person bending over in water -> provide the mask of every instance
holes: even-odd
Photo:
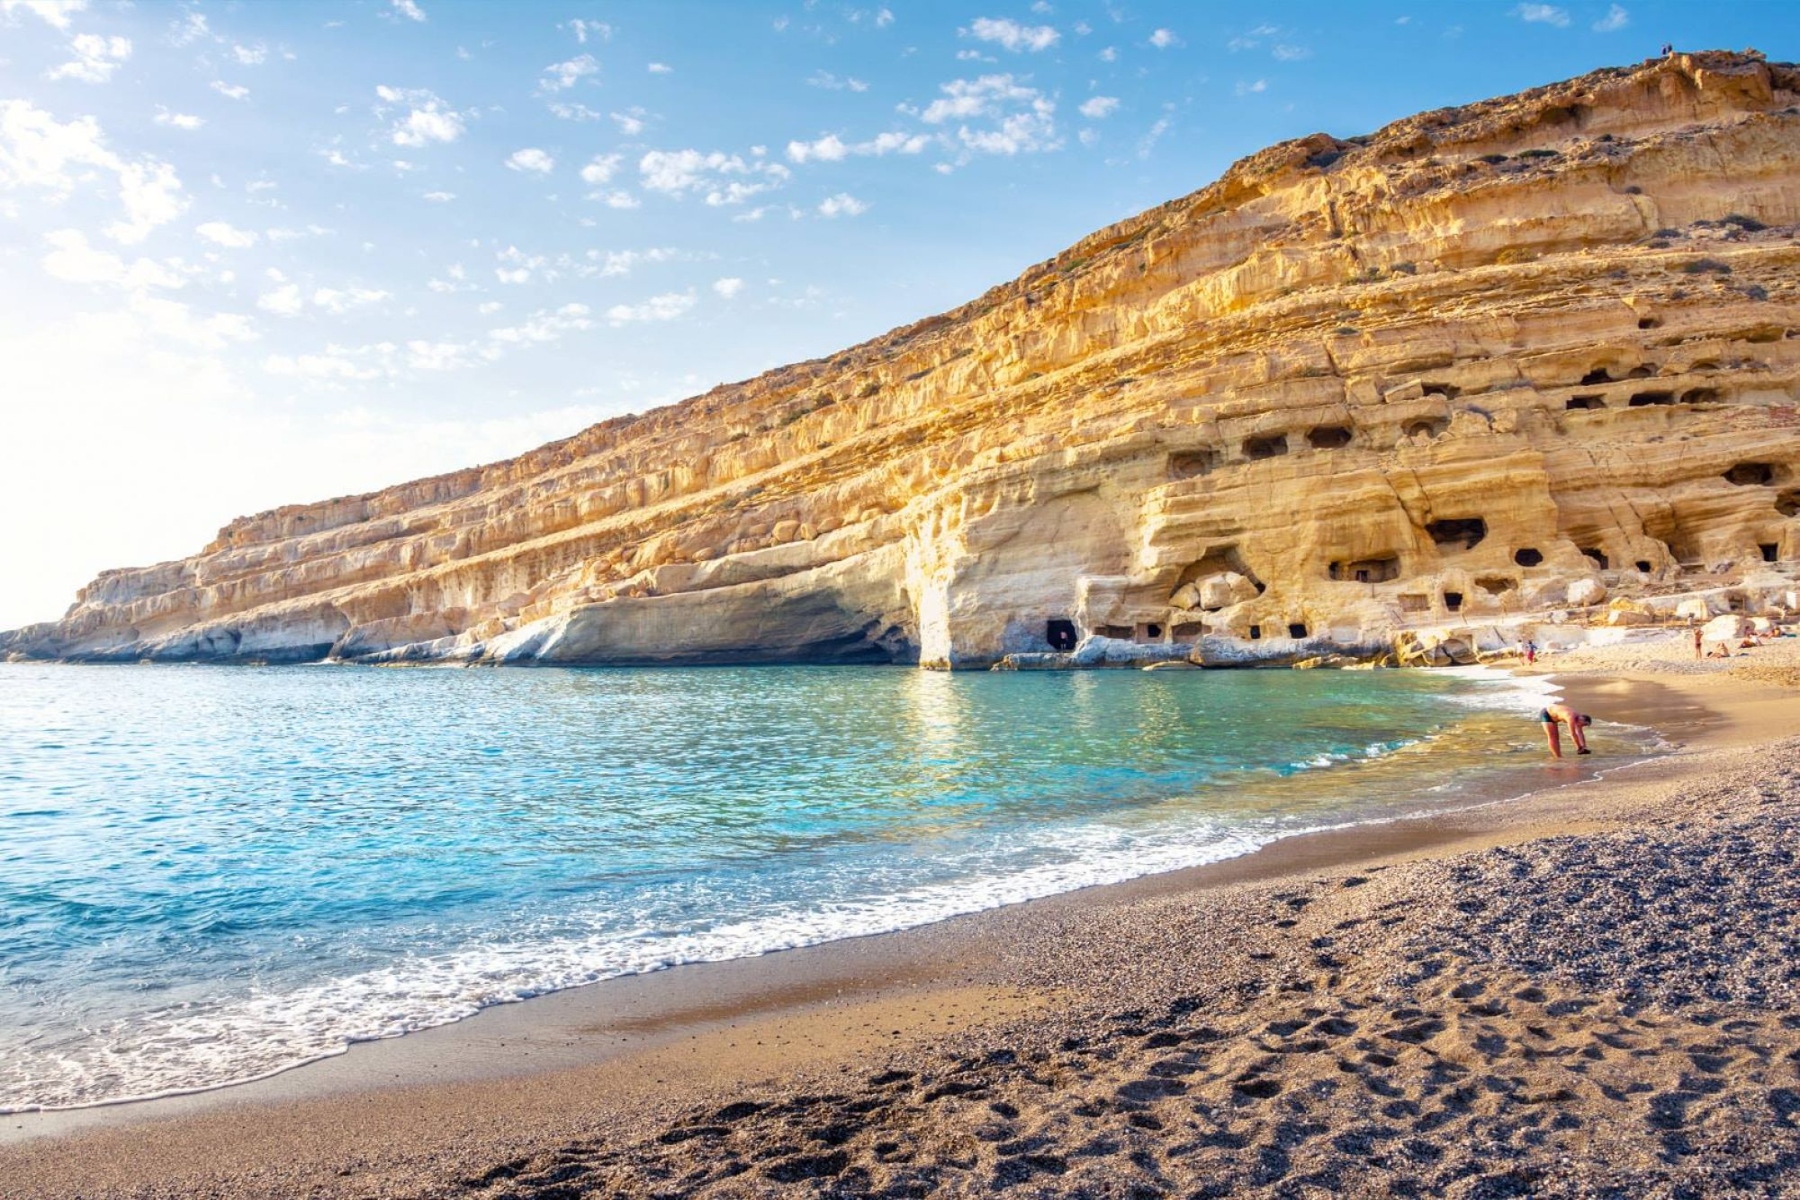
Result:
[[[1550,751],[1555,758],[1562,759],[1559,724],[1567,724],[1579,756],[1591,753],[1586,743],[1584,728],[1592,722],[1591,716],[1577,712],[1561,702],[1550,705],[1541,711],[1539,717],[1544,726]]]

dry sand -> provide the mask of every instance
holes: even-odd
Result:
[[[851,1196],[1800,1195],[1800,689],[1800,639],[1697,665],[1676,641],[1570,654],[1540,665],[1565,681],[1575,707],[1668,730],[1687,744],[1675,755],[1582,784],[1575,764],[1544,766],[1546,789],[1525,800],[1442,817],[1292,839],[1230,863],[1052,899],[900,934],[596,985],[349,1055],[252,1087],[148,1105],[1,1119],[0,1195],[33,1196],[525,1197],[842,1195]]]

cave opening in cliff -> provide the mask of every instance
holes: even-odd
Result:
[[[1633,368],[1627,373],[1626,378],[1631,379],[1645,379],[1653,377],[1656,373],[1656,363],[1646,363]]]
[[[1476,577],[1475,582],[1476,586],[1490,595],[1499,596],[1517,588],[1517,582],[1509,577]]]
[[[1609,559],[1603,550],[1593,547],[1582,547],[1581,553],[1595,563],[1599,569],[1604,570],[1609,569]]]
[[[1681,404],[1706,404],[1718,402],[1721,394],[1717,389],[1708,387],[1689,389],[1681,395]]]
[[[1329,566],[1328,575],[1332,580],[1349,581],[1364,584],[1386,582],[1399,578],[1400,572],[1400,561],[1397,555],[1344,562],[1332,562]]]
[[[1288,636],[1293,639],[1303,639],[1308,636],[1307,627],[1304,623],[1296,622],[1288,623]]]
[[[1634,564],[1635,568],[1640,572],[1648,575],[1653,569],[1652,563],[1648,560],[1637,560]]]
[[[1648,391],[1633,394],[1628,401],[1628,407],[1668,406],[1675,403],[1675,397],[1673,392],[1665,391]]]
[[[1714,360],[1702,360],[1692,365],[1689,370],[1695,372],[1711,372],[1720,370],[1720,364]]]
[[[1170,480],[1183,480],[1207,475],[1215,468],[1216,454],[1210,450],[1196,450],[1170,455],[1168,467]]]
[[[1637,326],[1640,330],[1646,330],[1658,328],[1663,324],[1659,319],[1652,317],[1646,317],[1638,319]]]
[[[1466,518],[1440,519],[1427,524],[1425,529],[1438,547],[1449,550],[1471,550],[1486,537],[1488,530],[1484,518]]]
[[[1266,459],[1288,454],[1288,440],[1286,434],[1276,434],[1249,438],[1243,444],[1243,453],[1246,458],[1253,461]]]
[[[1248,627],[1248,636],[1249,640],[1260,640],[1262,633],[1260,624],[1253,624]]]
[[[1463,604],[1464,596],[1461,592],[1447,591],[1443,593],[1444,603],[1447,610],[1452,613],[1459,612]]]
[[[1137,626],[1134,632],[1134,640],[1140,644],[1157,643],[1162,641],[1163,635],[1163,626],[1158,623],[1144,623]]]
[[[1514,552],[1513,559],[1516,564],[1526,567],[1534,567],[1541,564],[1544,560],[1543,554],[1535,548],[1522,548]]]
[[[1176,643],[1196,641],[1205,634],[1205,627],[1198,623],[1183,623],[1172,626],[1171,637]]]
[[[1349,445],[1353,437],[1352,429],[1342,426],[1329,425],[1313,427],[1307,434],[1307,441],[1315,449],[1333,449],[1342,448]]]
[[[1800,490],[1785,493],[1778,497],[1775,502],[1776,512],[1785,517],[1794,517],[1800,514]]]
[[[1447,401],[1455,400],[1461,393],[1461,388],[1452,384],[1441,382],[1421,382],[1420,386],[1423,396],[1428,397],[1435,395],[1440,396]]]
[[[1066,652],[1074,649],[1078,640],[1077,630],[1073,621],[1066,619],[1052,619],[1047,621],[1045,639],[1053,651]]]
[[[1566,409],[1571,411],[1578,410],[1597,410],[1606,408],[1603,396],[1598,394],[1584,394],[1572,396],[1566,401]]]
[[[1097,631],[1100,636],[1110,639],[1130,641],[1133,637],[1135,630],[1132,626],[1102,625]]]
[[[1408,424],[1405,428],[1406,435],[1410,437],[1434,437],[1443,432],[1447,427],[1447,421],[1441,420],[1419,420]]]
[[[1579,382],[1583,385],[1591,385],[1615,382],[1607,367],[1597,367],[1585,374]]]
[[[1763,561],[1767,563],[1774,563],[1778,561],[1779,547],[1778,543],[1760,543],[1759,548]]]
[[[1729,483],[1739,486],[1767,486],[1774,482],[1774,470],[1771,464],[1759,462],[1746,462],[1733,465],[1723,476]]]

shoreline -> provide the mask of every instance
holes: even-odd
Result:
[[[0,1169],[25,1195],[136,1194],[144,1180],[210,1180],[209,1195],[281,1194],[303,1177],[323,1195],[365,1195],[379,1177],[383,1192],[405,1180],[444,1179],[481,1159],[539,1152],[575,1130],[605,1130],[623,1141],[699,1098],[737,1095],[820,1071],[839,1077],[881,1056],[931,1055],[975,1031],[1035,1025],[1064,1000],[1061,990],[1020,976],[1018,947],[1034,945],[1033,929],[1262,887],[1362,863],[1392,868],[1553,835],[1583,835],[1617,825],[1647,791],[1664,791],[1705,775],[1736,746],[1763,743],[1792,722],[1797,694],[1770,684],[1720,686],[1722,677],[1582,674],[1543,664],[1575,706],[1681,735],[1686,744],[1647,779],[1641,762],[1615,768],[1575,789],[1573,769],[1547,766],[1546,786],[1512,801],[1289,837],[1224,862],[1071,892],[910,929],[760,956],[620,978],[492,1009],[452,1025],[350,1048],[350,1052],[254,1083],[166,1099],[0,1118]],[[521,1127],[497,1133],[491,1114],[521,1105],[531,1114]],[[281,1188],[268,1177],[280,1163]]]

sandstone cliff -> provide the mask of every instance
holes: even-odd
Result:
[[[789,366],[649,414],[610,421],[507,462],[235,521],[190,559],[101,574],[61,620],[0,635],[0,655],[97,660],[214,659],[615,663],[817,660],[977,665],[1095,635],[1155,644],[1208,638],[1252,657],[1323,644],[1390,645],[1410,627],[1674,590],[1685,578],[1732,584],[1800,552],[1800,68],[1707,52],[1608,70],[1512,97],[1422,114],[1356,139],[1314,135],[1243,159],[1214,185],[1102,231],[968,304],[821,360]]]

